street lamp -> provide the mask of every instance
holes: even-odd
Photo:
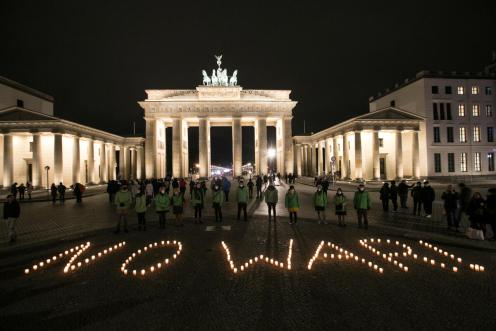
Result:
[[[46,171],[47,181],[47,192],[49,189],[49,172],[50,168],[48,165],[44,167],[45,171]]]
[[[272,160],[274,159],[276,155],[276,151],[275,148],[269,148],[267,151],[267,156],[270,162],[270,170],[274,170],[272,169],[273,167]]]

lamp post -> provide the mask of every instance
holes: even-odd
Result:
[[[272,170],[273,172],[273,161],[276,155],[276,151],[275,148],[269,148],[267,151],[267,156],[270,162],[269,161],[270,165],[269,167],[271,172]]]
[[[46,172],[47,184],[46,188],[47,186],[47,193],[49,190],[49,172],[50,168],[48,165],[44,167],[44,168]]]

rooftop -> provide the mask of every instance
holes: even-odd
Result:
[[[43,99],[51,102],[55,102],[53,96],[27,86],[2,76],[0,76],[0,84],[3,84],[10,87],[24,92]]]

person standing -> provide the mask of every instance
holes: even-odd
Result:
[[[482,196],[479,192],[475,192],[470,200],[466,211],[469,217],[470,223],[470,227],[475,229],[479,229],[483,231],[484,235],[486,234],[486,229],[484,217],[485,211],[486,202]]]
[[[194,209],[195,224],[196,223],[203,223],[202,218],[202,211],[204,204],[204,192],[202,188],[200,183],[196,183],[195,187],[193,189],[191,203]]]
[[[32,199],[33,185],[29,182],[27,182],[26,189],[28,196],[28,200],[31,200]]]
[[[398,186],[397,188],[396,183],[393,179],[393,181],[391,181],[390,191],[389,191],[391,202],[392,200],[393,208],[393,212],[397,212],[398,206]]]
[[[249,195],[249,199],[252,199],[253,195],[253,191],[254,185],[252,178],[250,177],[248,182],[247,184]]]
[[[3,206],[3,217],[6,223],[8,229],[9,243],[14,243],[17,239],[16,226],[17,220],[20,215],[20,206],[18,202],[12,194],[9,194],[6,199]]]
[[[321,224],[323,223],[328,224],[326,220],[326,210],[328,201],[327,196],[327,195],[324,191],[322,185],[319,184],[317,187],[317,191],[314,194],[313,198],[313,202],[314,208],[317,213],[317,214],[319,221],[318,223]]]
[[[489,240],[495,240],[496,236],[496,188],[490,188],[488,191],[486,202],[486,208],[484,218],[485,216],[486,223],[490,224],[492,229],[493,235]]]
[[[158,194],[154,198],[156,214],[157,212],[159,219],[159,228],[163,229],[165,228],[166,218],[166,214],[169,210],[170,201],[169,197],[166,193],[165,188],[164,186],[160,186]]]
[[[173,213],[175,216],[175,225],[178,226],[182,227],[183,225],[182,221],[182,217],[184,206],[185,199],[184,198],[184,192],[178,191],[179,190],[175,190],[173,191],[172,200]]]
[[[59,195],[59,199],[61,203],[64,203],[65,201],[65,193],[67,188],[66,187],[62,182],[60,182],[57,188],[58,193]]]
[[[22,182],[18,188],[19,194],[19,200],[24,200],[26,188]]]
[[[228,202],[230,189],[231,188],[231,184],[229,180],[225,177],[222,177],[222,189],[225,195],[225,201]]]
[[[368,220],[367,213],[371,206],[371,201],[368,192],[366,191],[363,183],[360,183],[357,191],[355,192],[353,201],[354,203],[354,207],[357,213],[358,223],[358,228],[362,228],[362,220],[363,222],[363,227],[368,230]]]
[[[222,205],[224,202],[225,194],[220,190],[220,186],[216,183],[213,187],[212,200],[215,216],[215,222],[222,222]]]
[[[422,189],[421,182],[417,182],[415,186],[413,187],[411,191],[411,195],[413,199],[414,205],[413,211],[413,215],[419,216],[421,215],[422,203]]]
[[[180,193],[183,197],[186,191],[186,188],[187,184],[184,178],[180,178],[179,183],[179,184]],[[173,189],[173,193],[174,195],[174,191]]]
[[[56,185],[53,183],[52,182],[50,189],[51,194],[52,204],[55,204],[57,197],[57,193],[58,191]]]
[[[262,189],[263,181],[261,175],[257,176],[256,183],[257,199],[260,199],[262,196]]]
[[[401,208],[407,209],[408,208],[407,206],[408,190],[414,186],[412,185],[408,185],[405,180],[402,180],[398,186],[398,193],[400,200],[400,204]]]
[[[148,205],[147,202],[147,198],[142,189],[140,189],[136,195],[135,200],[135,211],[137,215],[138,221],[138,231],[142,230],[146,231],[146,220],[145,216]]]
[[[343,193],[341,188],[338,188],[335,195],[334,200],[335,213],[338,219],[338,226],[345,227],[346,225],[345,221],[346,211],[346,198],[344,194]]]
[[[73,191],[76,196],[76,203],[81,203],[82,201],[82,196],[84,192],[85,188],[81,183],[76,183],[74,186],[74,191]]]
[[[472,196],[472,192],[470,188],[463,183],[458,183],[459,192],[458,209],[456,215],[457,213],[456,217],[459,223],[463,222],[462,221],[463,215],[467,215],[467,209]]]
[[[422,203],[424,207],[424,211],[426,215],[427,219],[432,217],[432,208],[433,202],[435,199],[435,193],[432,187],[430,186],[428,181],[425,181],[421,193],[422,199]]]
[[[247,220],[247,210],[248,194],[249,194],[247,189],[244,185],[244,181],[240,179],[239,185],[236,196],[237,204],[238,207],[237,212],[237,220],[240,220],[240,215],[242,210],[243,212],[243,216],[245,223]]]
[[[122,185],[120,191],[116,193],[115,201],[116,209],[118,216],[118,221],[114,233],[120,233],[121,223],[123,223],[123,228],[125,233],[129,232],[127,228],[128,223],[127,219],[127,215],[131,206],[132,200],[132,196],[128,189],[127,185]]]
[[[18,188],[17,185],[18,185],[16,181],[15,183],[12,184],[10,188],[10,192],[14,197],[14,199],[17,199]]]
[[[458,221],[456,217],[457,205],[458,196],[457,192],[453,189],[452,185],[448,185],[447,190],[443,192],[441,198],[444,202],[443,205],[447,221],[448,230],[452,230],[454,225],[455,231],[458,231],[459,225]]]
[[[147,203],[150,204],[153,198],[154,192],[153,184],[149,181],[147,181],[145,188]]]
[[[385,182],[379,192],[380,198],[380,199],[382,202],[382,207],[384,212],[388,212],[389,208],[389,206],[390,192],[389,185],[386,181],[386,184]]]
[[[271,221],[271,217],[273,213],[273,216],[274,222],[276,222],[276,206],[278,202],[278,192],[272,182],[271,182],[267,188],[265,192],[265,201],[268,207],[268,214],[269,222]]]
[[[295,190],[294,186],[292,185],[291,185],[285,196],[285,206],[288,210],[290,218],[290,220],[289,224],[296,224],[297,222],[297,213],[299,210],[300,206],[298,193]]]
[[[193,197],[193,193],[195,189],[195,182],[192,178],[189,183],[190,195],[190,199],[191,201]]]

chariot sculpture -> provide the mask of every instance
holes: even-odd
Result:
[[[232,77],[228,75],[227,69],[221,69],[221,63],[222,55],[215,55],[217,62],[218,68],[212,70],[212,75],[209,77],[206,71],[202,69],[203,81],[203,85],[210,86],[237,86],[237,70],[234,70]]]

